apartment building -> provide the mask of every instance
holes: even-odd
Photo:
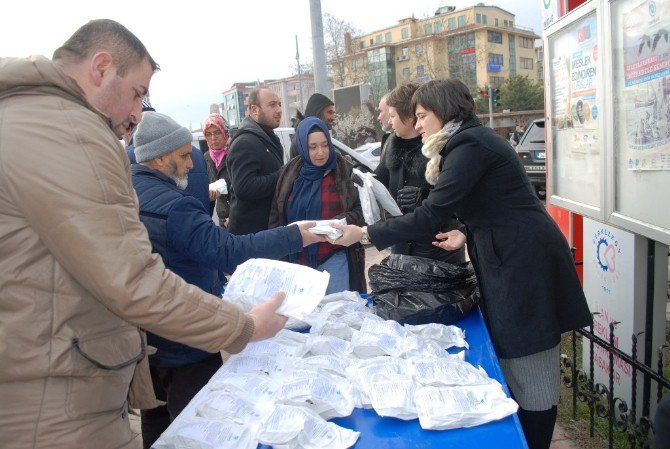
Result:
[[[265,81],[264,86],[273,90],[279,97],[282,103],[282,117],[280,127],[293,127],[292,120],[296,115],[296,111],[303,113],[309,97],[315,92],[315,88],[314,77],[312,73],[306,73],[299,76],[296,75],[272,81]]]
[[[230,127],[238,127],[243,118],[246,116],[246,100],[249,93],[252,89],[260,84],[260,82],[256,81],[254,82],[236,82],[228,89],[222,92],[223,100],[221,107],[223,116],[227,121]]]
[[[412,17],[399,20],[395,25],[360,36],[345,36],[344,56],[338,60],[331,60],[334,86],[341,87],[366,82],[371,83],[373,98],[377,99],[397,85],[406,80],[415,80],[423,82],[433,79],[448,77],[460,78],[474,93],[486,85],[499,86],[506,78],[516,75],[526,75],[533,80],[538,80],[535,41],[540,37],[531,29],[520,27],[515,24],[515,15],[496,6],[490,6],[480,3],[474,6],[460,9],[449,6],[439,8],[434,16],[422,19]]]

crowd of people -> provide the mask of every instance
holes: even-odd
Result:
[[[331,273],[327,293],[349,290],[367,292],[363,243],[402,254],[463,265],[466,248],[477,276],[482,299],[480,306],[507,382],[519,408],[519,417],[530,448],[549,448],[559,399],[559,341],[562,333],[589,325],[591,317],[567,242],[537,197],[512,146],[476,119],[473,97],[461,81],[449,79],[399,85],[380,100],[378,118],[385,132],[377,176],[397,201],[403,215],[366,226],[350,163],[335,151],[330,134],[335,118],[335,104],[323,94],[311,96],[304,114],[297,117],[293,156],[285,165],[283,147],[274,132],[281,120],[281,100],[270,88],[257,87],[248,96],[248,114],[233,135],[220,114],[207,115],[201,127],[209,148],[205,154],[191,146],[191,132],[145,102],[152,76],[159,68],[143,44],[126,28],[112,20],[94,20],[79,28],[51,57],[0,58],[0,251],[0,446],[16,448],[128,447],[131,443],[127,406],[141,409],[144,447],[151,445],[221,365],[223,356],[241,351],[248,342],[273,337],[287,321],[275,312],[284,298],[281,292],[247,313],[220,298],[227,277],[241,262],[254,257],[282,259]],[[316,220],[346,218],[347,225],[334,225],[344,236],[333,241],[309,231]],[[225,194],[207,186],[222,179],[227,187]],[[125,138],[126,152],[120,150],[119,138]]]

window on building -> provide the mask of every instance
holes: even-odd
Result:
[[[377,36],[376,34],[375,41],[377,43],[381,43],[382,41],[382,34],[378,34]]]
[[[503,55],[501,54],[489,53],[489,61],[488,61],[490,65],[494,65],[503,66]]]
[[[495,18],[494,21],[495,26],[498,27],[499,25],[499,19],[497,18]]]
[[[482,17],[480,13],[477,13],[476,16],[476,23],[481,24],[482,22]]]
[[[508,20],[504,20],[504,27],[507,28],[509,27],[509,23]]]
[[[490,76],[490,84],[494,87],[501,87],[504,82],[505,78],[503,77],[492,76],[491,78]]]
[[[405,39],[409,38],[409,29],[406,27],[405,27],[401,29],[401,35],[402,39]]]
[[[509,27],[512,28],[514,27],[514,22],[515,21],[511,20],[509,22]]]
[[[423,77],[425,74],[425,70],[424,65],[418,65],[416,69],[417,75],[417,77]]]
[[[456,23],[455,18],[448,18],[448,29],[451,30],[456,28]]]
[[[432,34],[433,32],[433,26],[430,22],[429,24],[424,24],[424,34]]]
[[[525,48],[533,48],[534,42],[534,40],[530,38],[524,37],[520,37],[520,47]]]
[[[365,43],[362,39],[359,43],[359,48],[362,49],[365,47]]]
[[[408,67],[406,67],[402,69],[402,76],[404,80],[408,80],[410,77],[410,68]]]
[[[405,57],[409,56],[409,48],[407,47],[402,47],[402,56],[406,56]]]
[[[370,38],[370,44],[371,46],[374,45],[374,39],[372,38]]]
[[[392,32],[386,32],[384,38],[385,42],[391,42],[392,40]]]
[[[465,15],[461,15],[457,17],[458,23],[458,27],[462,27],[466,25],[467,22],[466,17]]]
[[[442,22],[440,21],[434,23],[434,29],[435,33],[440,33],[442,30]]]
[[[423,53],[423,45],[421,44],[417,44],[415,47],[415,54],[418,55],[422,55]]]
[[[527,58],[521,57],[520,60],[520,64],[522,69],[532,70],[533,68],[533,59],[531,58]]]
[[[488,37],[488,41],[489,43],[493,43],[502,44],[502,33],[494,31],[489,30],[487,33]]]
[[[486,25],[487,23],[487,15],[482,15],[482,23]]]

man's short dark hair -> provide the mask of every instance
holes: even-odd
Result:
[[[269,88],[262,86],[257,86],[259,87],[254,87],[249,93],[248,95],[247,102],[249,109],[252,105],[261,106],[260,96],[260,92],[265,89],[269,89]]]
[[[395,108],[400,118],[404,122],[414,123],[414,109],[412,106],[412,98],[417,89],[421,86],[419,83],[410,81],[402,84],[393,89],[388,95],[386,99],[387,106]]]
[[[90,21],[78,29],[62,46],[55,50],[53,60],[69,60],[73,62],[79,62],[99,51],[106,51],[110,53],[117,67],[118,76],[123,76],[129,68],[137,64],[146,58],[149,62],[153,72],[159,70],[159,66],[150,55],[144,45],[137,37],[121,24],[115,21],[107,19],[99,19]]]
[[[414,112],[418,104],[424,108],[431,111],[445,124],[450,121],[462,121],[472,116],[475,109],[475,103],[466,85],[457,79],[449,78],[450,79],[433,80],[419,87],[412,97],[411,108]]]

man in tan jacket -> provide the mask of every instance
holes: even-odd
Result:
[[[147,232],[139,220],[137,199],[131,183],[128,161],[118,139],[137,124],[151,77],[158,67],[141,42],[123,26],[110,20],[95,20],[83,26],[56,52],[52,58],[0,59],[0,405],[0,448],[133,448],[127,414],[127,397],[140,407],[155,405],[146,363],[146,345],[142,329],[208,352],[240,352],[248,342],[273,336],[287,320],[274,312],[283,299],[282,293],[247,313],[189,284],[166,269],[159,255],[152,254]],[[294,228],[305,245],[319,240],[303,226]]]

